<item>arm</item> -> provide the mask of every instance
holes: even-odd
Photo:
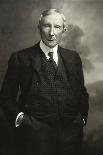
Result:
[[[4,80],[1,90],[0,95],[0,103],[6,115],[10,122],[14,124],[15,122],[16,117],[17,115],[20,111],[17,105],[16,100],[18,94],[19,86],[19,64],[17,54],[12,54],[10,58],[8,63],[8,67]]]
[[[78,80],[80,88],[80,105],[79,109],[80,107],[80,112],[82,116],[83,120],[83,121],[85,124],[86,125],[88,115],[89,105],[89,96],[85,87],[84,82],[84,78],[82,64],[80,56],[77,54],[76,56],[76,60],[77,72]]]
[[[26,114],[22,113],[20,107],[18,107],[17,102],[17,98],[19,89],[20,81],[20,65],[18,55],[19,54],[15,53],[13,54],[12,54],[9,60],[8,65],[7,71],[4,79],[2,87],[0,93],[0,104],[4,111],[4,114],[5,112],[7,118],[10,122],[10,124],[16,127],[17,127],[22,124],[26,125],[30,127],[32,125],[31,118]]]

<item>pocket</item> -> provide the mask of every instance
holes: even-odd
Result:
[[[35,94],[36,96],[38,94],[39,90],[40,84],[39,80],[34,80],[33,78],[32,83],[33,90],[32,90]]]

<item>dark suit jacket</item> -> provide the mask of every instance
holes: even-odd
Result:
[[[10,58],[7,71],[0,94],[1,104],[5,111],[7,115],[7,117],[13,124],[14,126],[15,119],[19,112],[24,111],[25,111],[25,107],[27,106],[26,101],[28,100],[30,101],[32,96],[34,92],[37,92],[39,85],[39,74],[41,65],[40,58],[40,50],[39,43],[34,46],[23,50],[22,51],[13,53]],[[86,89],[84,85],[84,81],[81,60],[78,54],[74,51],[69,50],[59,47],[59,51],[62,57],[66,70],[67,76],[69,80],[73,93],[71,97],[74,101],[75,99],[77,103],[79,102],[78,112],[80,112],[85,121],[87,120],[88,110],[88,95]],[[18,103],[17,100],[17,95],[18,97]],[[19,89],[19,93],[18,95],[18,91]]]

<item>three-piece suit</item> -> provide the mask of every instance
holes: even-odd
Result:
[[[17,146],[19,146],[18,150],[23,151],[28,154],[45,155],[73,155],[80,151],[83,135],[83,119],[87,122],[88,108],[88,94],[84,85],[84,80],[81,60],[77,52],[58,47],[58,66],[56,70],[48,60],[40,48],[39,43],[34,46],[12,54],[8,63],[8,67],[3,84],[0,95],[1,105],[5,111],[6,115],[12,126],[15,126],[15,120],[19,112],[24,112],[25,116],[24,121],[19,127],[15,128],[17,136],[16,142],[18,142]]]

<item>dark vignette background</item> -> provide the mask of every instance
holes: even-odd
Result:
[[[79,1],[79,0],[74,1],[74,0],[68,1],[64,0],[0,0],[0,87],[1,87],[4,75],[6,70],[9,57],[11,53],[24,48],[34,45],[40,38],[38,34],[37,23],[38,25],[38,19],[42,11],[48,8],[57,8],[62,10],[67,19],[67,25],[68,23],[67,31],[64,35],[62,40],[61,45],[67,48],[76,49],[80,55],[82,59],[86,86],[90,95],[90,108],[88,122],[87,126],[84,131],[85,133],[83,147],[83,155],[103,155],[103,94],[103,35],[103,4],[102,0],[83,0]],[[13,139],[14,141],[13,131],[6,118],[1,108],[0,109],[0,154],[10,154],[13,147]]]

